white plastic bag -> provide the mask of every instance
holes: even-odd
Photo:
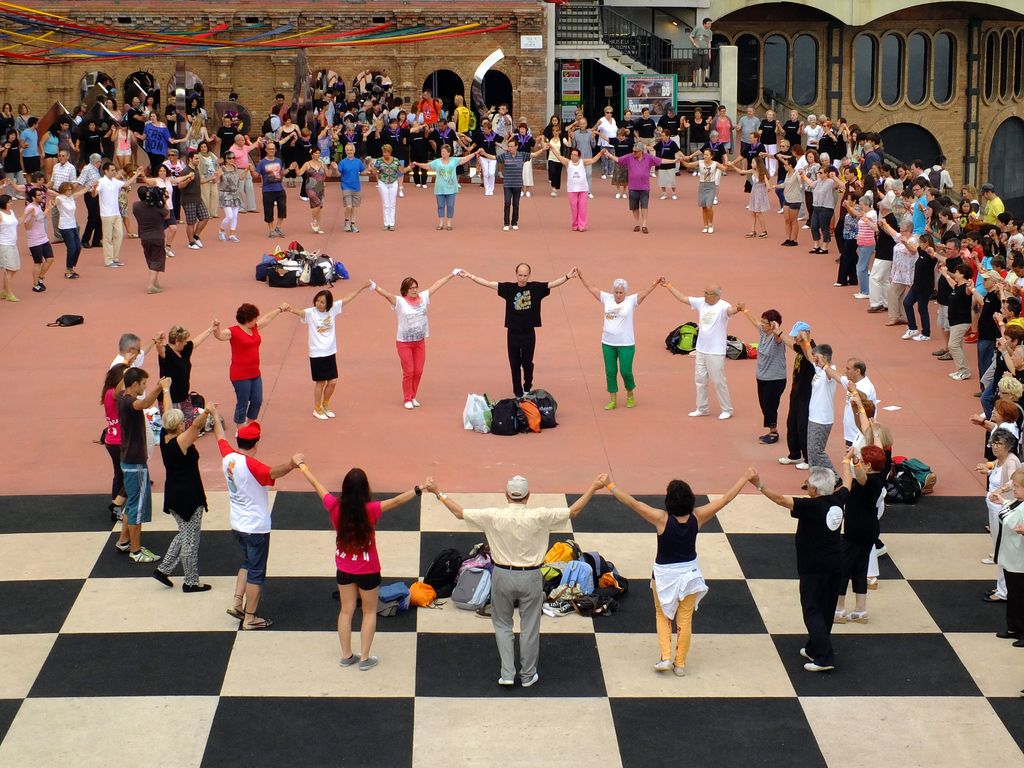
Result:
[[[490,409],[487,403],[486,397],[478,394],[469,394],[467,399],[463,414],[463,421],[465,430],[472,430],[485,434],[490,432],[489,420]]]

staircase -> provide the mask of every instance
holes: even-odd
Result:
[[[592,58],[620,74],[653,75],[664,71],[658,67],[671,53],[671,44],[600,4],[595,0],[571,0],[556,6],[556,57],[561,58]]]

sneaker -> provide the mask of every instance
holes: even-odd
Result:
[[[240,242],[239,238],[236,235],[232,234],[227,238],[229,242],[236,242],[234,243]]]
[[[356,664],[360,661],[360,654],[352,653],[348,658],[344,658],[339,660],[339,665],[344,668],[352,666]]]
[[[981,560],[981,564],[990,565],[996,564],[993,558],[990,554]]]
[[[970,378],[970,373],[966,371],[958,371],[948,374],[951,379],[959,381],[962,381]]]
[[[38,282],[32,286],[31,289],[34,292],[42,292],[46,290],[44,285]]]
[[[672,660],[661,660],[654,664],[654,669],[659,672],[666,672],[672,669],[674,665],[673,664]]]
[[[617,200],[621,198],[621,194],[617,192],[616,194],[615,192],[615,199]]]
[[[881,557],[887,554],[888,550],[887,551],[887,547],[884,543],[881,547],[875,547],[875,551],[876,557]]]
[[[275,236],[280,238],[284,238],[286,236],[285,235],[283,231],[280,227],[275,227],[274,230]]]
[[[115,548],[119,553],[126,554],[130,552],[130,543],[126,541],[127,542],[115,542]]]
[[[357,225],[353,222],[351,223],[350,224],[350,228],[349,232],[356,233],[360,232],[360,231]]]
[[[193,242],[201,248],[205,247],[204,246],[201,240],[198,236],[197,236],[193,238]]]
[[[979,339],[977,332],[970,332],[965,335],[963,339],[964,343],[976,343]]]
[[[414,398],[410,401],[414,407],[420,407],[420,402],[416,399]]]
[[[627,395],[626,404],[626,408],[632,408],[636,406],[635,397],[632,395]]]
[[[503,686],[509,687],[514,685],[514,679],[499,677],[498,681],[498,685]]]
[[[317,409],[313,409],[313,416],[320,420],[327,420],[329,417],[324,413]]]
[[[783,465],[790,465],[800,463],[800,459],[793,459],[787,456],[778,458],[778,462]]]
[[[778,433],[768,433],[763,435],[758,438],[759,442],[763,444],[774,444],[778,442],[780,438]]]
[[[930,336],[928,336],[920,333],[911,338],[916,342],[922,342],[930,340]]]
[[[805,648],[801,648],[799,652],[801,657],[802,657],[810,661],[812,661],[812,657],[807,653]]]
[[[703,412],[699,410],[694,410],[687,415],[693,417],[697,417],[708,416],[710,412]]]
[[[534,672],[536,673],[530,678],[522,681],[522,687],[527,688],[531,687],[539,681],[539,673]]]
[[[553,197],[557,197],[557,192],[555,191],[551,191],[550,196]],[[619,195],[615,196],[618,197],[618,196]]]
[[[606,174],[602,174],[601,177],[602,180],[606,180],[607,179],[607,175]]]
[[[806,471],[810,469],[810,465],[806,462],[800,462],[795,465],[795,468],[799,470]]]
[[[782,209],[780,208],[777,212],[777,214],[782,214],[784,213],[784,209]]]
[[[804,670],[811,672],[830,672],[834,670],[834,665],[820,665],[812,661],[804,664]]]
[[[409,409],[407,410],[412,410],[414,407],[413,403],[410,401],[406,401],[404,404],[404,408]]]
[[[713,225],[711,226],[709,226],[707,231],[709,235],[710,234],[714,233],[714,229]]]
[[[683,666],[674,665],[673,670],[674,674],[678,677],[682,677],[686,675],[686,670],[685,665]]]
[[[370,656],[360,661],[358,666],[360,671],[368,671],[379,665],[379,658],[375,656]]]
[[[301,195],[299,197],[300,201],[307,202],[308,202],[308,197]]]
[[[128,555],[134,563],[152,563],[159,560],[160,556],[152,552],[145,548],[141,548],[138,552],[132,552]]]
[[[702,228],[702,233],[708,233],[709,228],[706,226]]]
[[[532,193],[531,191],[527,191],[526,193],[525,191],[525,197],[529,198],[532,197]]]
[[[858,300],[869,299],[869,295],[867,294],[858,292],[853,295],[853,298]]]
[[[662,194],[660,197],[660,200],[665,200],[667,199],[667,195]]]
[[[726,420],[732,417],[732,411],[724,411],[719,414],[718,420]]]
[[[174,258],[175,256],[174,252],[169,248],[165,248],[165,253],[168,258]]]
[[[594,195],[592,193],[588,193],[588,198],[590,199],[594,199]]]
[[[192,250],[196,250],[200,249],[201,245],[200,247],[196,242],[191,242],[187,247]]]
[[[943,348],[932,352],[931,355],[937,357],[948,353],[948,349]]]
[[[335,418],[336,414],[327,406],[324,406],[320,411],[328,418]]]
[[[878,586],[878,577],[868,577],[867,582],[867,588],[870,590],[877,590]]]
[[[226,241],[227,237],[224,231],[222,230],[218,230],[218,239],[221,241]]]
[[[920,333],[916,330],[908,330],[900,337],[904,340],[912,339]]]
[[[510,229],[508,225],[504,225],[506,226],[503,226],[503,231],[509,231],[509,229]]]
[[[519,226],[517,225],[513,225],[512,228],[513,231],[517,231],[519,230]]]
[[[677,200],[678,198],[677,194],[672,194],[671,197],[672,200]]]
[[[952,361],[953,359],[952,355],[948,352],[944,352],[943,354],[936,356],[938,360],[945,361]]]

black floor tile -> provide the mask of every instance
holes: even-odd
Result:
[[[281,768],[328,768],[395,768],[412,764],[414,702],[412,698],[229,698],[220,699],[202,763],[203,768]]]
[[[272,512],[274,530],[328,530],[332,528],[329,515],[316,494],[311,492],[294,492],[282,491],[276,495]],[[396,530],[413,531],[418,530],[420,517],[420,499],[413,500],[383,515],[377,526],[379,530]],[[373,493],[373,500],[381,500],[391,498],[398,493]]]
[[[0,581],[0,634],[54,633],[59,632],[83,585],[85,580],[22,581]]]
[[[774,768],[778,766],[798,766],[802,768],[825,768],[826,764],[798,700],[794,698],[694,698],[650,699],[614,698],[610,702],[623,768],[651,768],[655,766],[691,766],[695,768]],[[677,728],[690,734],[683,745],[673,746],[669,731],[651,733],[651,728],[663,727]]]
[[[1021,750],[1024,750],[1024,696],[1014,698],[989,698],[989,702]]]
[[[572,521],[573,530],[577,532],[609,533],[628,532],[653,532],[653,526],[610,495],[601,495],[594,497],[581,514]],[[664,509],[664,495],[642,495],[634,497],[639,501],[658,509]],[[722,532],[718,520],[713,518],[700,529],[705,532]],[[569,505],[573,504],[580,497],[580,493],[566,496]],[[696,496],[696,507],[708,502],[706,496]]]
[[[797,579],[795,543],[793,534],[732,534],[727,534],[730,545],[747,579]],[[879,579],[901,579],[902,575],[890,557],[884,556],[879,559]]]
[[[339,589],[335,577],[267,577],[260,603],[260,613],[271,617],[275,622],[275,626],[285,631],[336,631],[340,604],[331,594]],[[377,632],[414,632],[416,628],[416,609],[412,608],[393,617],[378,617]],[[361,608],[357,608],[353,618],[353,631],[358,632],[362,618]],[[403,580],[385,578],[382,584],[386,585]],[[410,584],[413,579],[404,579],[405,584]]]
[[[921,497],[914,505],[886,504],[885,513],[881,520],[882,539],[884,542],[886,533],[983,533],[988,520],[987,510],[982,496],[943,496],[929,495]]]
[[[3,741],[12,723],[18,712],[21,705],[21,699],[0,699],[0,744]]]
[[[236,576],[243,558],[241,548],[231,531],[214,530],[201,532],[199,552],[199,576]],[[150,577],[159,562],[151,564],[137,564],[131,561],[128,554],[117,552],[114,545],[120,535],[115,532],[110,535],[108,543],[101,552],[91,573],[90,578]],[[176,533],[172,531],[147,531],[144,526],[142,534],[142,546],[163,557]],[[269,560],[272,568],[274,555],[273,536],[271,536]],[[171,576],[181,576],[180,564]]]
[[[767,632],[747,584],[742,580],[708,580],[709,591],[701,601],[693,619],[693,633],[714,634],[750,634]],[[627,597],[619,599],[619,609],[613,615],[594,618],[595,632],[651,633],[656,631],[655,613],[649,579],[632,579]]]
[[[995,586],[996,568],[992,567],[993,578],[985,581],[977,580],[916,580],[908,582],[925,607],[942,632],[996,632],[1006,628],[1006,602],[986,604],[982,596]]]
[[[912,634],[832,635],[836,670],[830,673],[814,673],[805,671],[803,666],[806,661],[798,652],[806,641],[806,635],[773,635],[773,640],[798,696],[979,696],[980,691],[944,636],[939,634]]]
[[[595,636],[591,634],[541,634],[538,666],[539,682],[530,688],[522,689],[518,679],[513,687],[499,686],[500,662],[494,634],[430,634],[420,634],[417,639],[416,674],[416,697],[457,697],[464,698],[505,696],[568,697],[604,697],[606,693]],[[518,663],[518,635],[515,655]]]
[[[0,496],[0,534],[15,533],[67,532],[88,532],[110,530],[113,525],[108,508],[110,497],[105,494]]]
[[[82,634],[59,635],[30,692],[30,697],[52,697],[206,695],[218,695],[236,635],[232,632],[181,632]]]
[[[486,535],[482,532],[468,530],[464,532],[447,532],[425,531],[420,534],[420,560],[418,566],[418,573],[408,573],[402,575],[409,576],[424,576],[431,563],[442,550],[450,548],[458,550],[465,558],[473,547],[477,544],[486,541]],[[567,538],[570,534],[559,534],[563,538]],[[410,568],[417,566],[414,564],[409,564]]]

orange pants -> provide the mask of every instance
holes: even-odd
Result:
[[[675,621],[678,633],[674,665],[684,668],[691,641],[692,629],[692,618],[695,608],[697,594],[691,594],[679,602],[675,616]],[[672,620],[665,615],[659,602],[655,585],[652,579],[651,584],[655,607],[657,631],[661,660],[667,660],[671,658]]]

